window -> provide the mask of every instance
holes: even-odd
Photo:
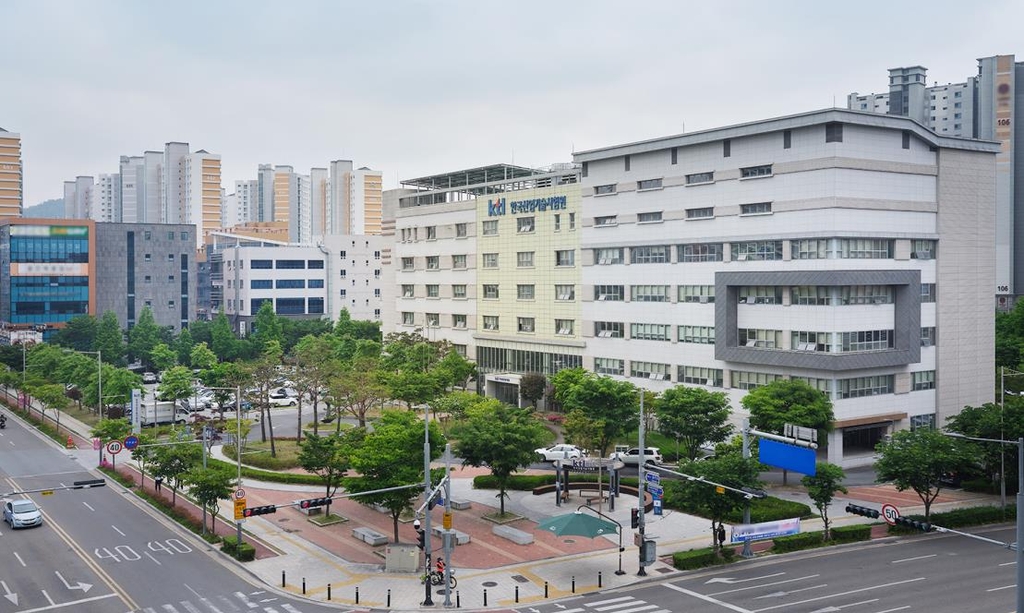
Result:
[[[575,285],[561,285],[555,284],[555,296],[557,301],[575,301]]]
[[[662,189],[663,178],[658,178],[654,179],[642,180],[637,182],[637,190],[641,191],[645,190]]]
[[[902,149],[910,149],[911,135],[910,131],[904,130],[902,133]]]
[[[251,260],[250,269],[272,269],[272,260],[257,259]]]
[[[679,245],[677,249],[678,262],[718,262],[723,261],[723,256],[724,252],[722,243],[699,243],[697,244],[689,244]]]
[[[670,261],[669,246],[652,246],[634,247],[630,249],[631,263],[636,264],[659,263],[666,263]]]
[[[463,329],[467,328],[467,316],[464,314],[452,314],[452,327],[455,328]]]
[[[440,323],[440,318],[439,313],[425,313],[426,327],[439,327]]]
[[[517,233],[530,233],[534,232],[535,226],[535,217],[525,217],[517,219]]]
[[[766,165],[762,165],[742,168],[740,170],[741,179],[767,177],[772,176],[772,167],[771,163]]]
[[[893,393],[894,375],[879,375],[881,376],[860,377],[848,379],[842,379],[838,381],[838,395],[840,399],[854,398]]]
[[[921,283],[921,303],[932,303],[936,302],[936,285],[933,283]]]
[[[305,289],[305,279],[278,279],[276,282],[276,289]]]
[[[380,260],[381,258],[381,253],[379,250],[375,250],[377,251],[374,251],[374,259],[376,260]]]
[[[595,336],[602,338],[624,338],[624,324],[621,322],[605,322],[599,321],[595,323]]]
[[[738,302],[741,304],[782,304],[782,288],[778,286],[740,286],[738,293]]]
[[[532,317],[517,317],[517,331],[523,333],[533,333],[535,330],[535,319]]]
[[[695,219],[709,219],[714,217],[714,207],[702,207],[700,208],[686,209],[686,219],[692,220]]]
[[[347,270],[342,268],[339,272],[339,274],[340,278],[344,279],[347,275]],[[408,259],[412,260],[412,257]]]
[[[426,240],[437,240],[437,235],[436,226],[426,226]]]
[[[624,297],[624,285],[596,285],[594,299],[597,301],[623,301]]]
[[[587,162],[583,162],[582,165],[582,177],[588,177],[589,165]]]
[[[324,260],[307,260],[307,269],[324,269]]]
[[[882,304],[889,304],[893,303],[894,297],[893,287],[889,286],[885,286],[870,285],[868,286],[845,286],[840,288],[839,297],[841,305]]]
[[[402,270],[414,270],[414,257],[402,257]]]
[[[631,300],[635,302],[669,302],[670,292],[670,285],[633,285],[631,288]]]
[[[669,325],[636,323],[632,323],[630,327],[631,333],[630,338],[641,340],[671,341],[671,331]]]
[[[894,342],[895,334],[893,330],[872,330],[868,331],[861,331],[837,333],[837,336],[841,338],[840,343],[840,351],[845,352],[871,352],[888,350],[894,348]]]
[[[307,287],[314,289],[320,289],[324,288],[324,279],[309,279]]]
[[[624,360],[620,359],[595,357],[594,366],[594,373],[606,375],[617,375],[622,376],[624,373]]]
[[[655,380],[670,380],[671,365],[666,364],[641,361],[631,361],[631,371],[630,376]]]
[[[843,142],[843,124],[836,122],[830,122],[825,124],[825,143],[834,142]]]
[[[276,269],[305,269],[306,260],[276,260],[275,265]]]
[[[535,286],[532,284],[517,284],[517,300],[533,300],[535,297]]]
[[[483,268],[498,268],[498,253],[483,253]]]
[[[172,241],[174,240],[175,234],[173,231],[168,231],[167,234],[167,240]]]
[[[652,212],[640,213],[637,216],[637,223],[657,223],[663,221],[663,215],[661,211],[656,212]]]
[[[483,287],[483,297],[486,299],[499,299],[499,286],[496,284],[484,284]]]
[[[152,283],[152,279],[150,275],[145,275],[144,278],[144,283],[146,284],[150,284]]]
[[[530,268],[534,267],[534,251],[529,251],[527,252],[517,252],[517,267],[522,268]]]
[[[268,279],[252,279],[250,282],[250,289],[272,289],[272,280]],[[150,279],[149,275],[145,277],[147,284]]]
[[[740,204],[740,215],[751,215],[768,214],[772,212],[772,206],[770,202],[760,202],[762,203],[744,204]]]
[[[555,266],[574,266],[574,250],[555,250]]]
[[[439,270],[439,256],[426,256],[426,266],[427,270]]]
[[[414,312],[402,312],[402,321],[403,325],[414,325]]]
[[[714,171],[705,172],[690,174],[686,175],[685,180],[687,185],[701,184],[714,182]]]
[[[555,319],[555,331],[557,335],[564,336],[574,336],[574,320],[570,319]]]
[[[594,226],[612,226],[617,225],[617,215],[612,215],[608,216],[595,217],[594,222]]]
[[[783,130],[783,145],[784,149],[791,149],[792,140],[791,136],[792,136],[791,130]],[[867,108],[867,104],[863,104],[861,108]]]
[[[723,142],[723,157],[727,158],[731,156],[731,140],[726,138]]]
[[[467,237],[468,233],[467,227],[467,223],[455,223],[456,234],[456,238],[463,238]]]
[[[837,255],[839,258],[852,259],[888,259],[892,258],[892,245],[893,241],[886,239],[837,239]]]
[[[735,261],[776,260],[782,260],[782,241],[750,241],[746,242],[736,242],[731,244],[732,258]]]
[[[828,332],[798,331],[791,332],[791,349],[797,351],[805,351],[830,352],[833,350],[833,334]]]
[[[483,318],[483,329],[487,331],[499,331],[499,316],[489,316],[485,315]]]
[[[715,285],[680,285],[678,288],[678,294],[677,298],[679,302],[688,303],[714,303],[715,299]]]
[[[918,391],[934,389],[935,387],[935,373],[934,369],[929,371],[919,371],[913,373],[913,391]]]
[[[604,248],[595,250],[595,261],[600,265],[622,264],[624,261],[622,248]]]
[[[152,236],[152,232],[150,231],[144,231],[144,239],[147,240],[151,240]]]
[[[936,335],[936,327],[921,327],[921,347],[930,347],[935,345]]]
[[[402,298],[413,298],[415,294],[414,291],[414,284],[404,284],[401,286],[402,290]]]
[[[594,192],[596,196],[615,194],[616,192],[616,184],[610,184],[608,185],[602,185],[594,187]]]
[[[911,430],[913,431],[919,429],[935,429],[935,414],[924,414],[922,415],[914,415],[909,418]]]
[[[802,239],[791,241],[791,250],[793,259],[827,259],[829,252],[829,239]]]
[[[763,349],[782,349],[782,330],[739,328],[738,333],[739,346],[744,347]]]
[[[482,236],[494,236],[498,235],[498,220],[490,220],[482,222]]]
[[[557,232],[561,231],[561,214],[553,214],[554,222],[554,231]]]
[[[671,163],[670,161],[671,165],[676,165],[678,161],[678,148],[673,148],[669,151],[671,151],[670,157]]]
[[[679,342],[703,344],[715,344],[715,326],[697,326],[681,325],[677,330]]]
[[[776,374],[752,372],[746,371],[731,371],[731,387],[739,389],[750,390],[766,385],[781,378],[781,376]]]
[[[913,240],[911,243],[911,258],[915,259],[928,260],[935,258],[937,245],[937,241],[933,240]]]
[[[439,298],[439,284],[428,284],[424,287],[426,287],[426,298]]]
[[[680,383],[685,383],[703,385],[711,387],[720,387],[724,386],[723,370],[701,367],[679,366],[678,371],[678,378]]]
[[[467,286],[464,284],[453,284],[452,287],[452,294],[453,298],[458,299],[465,299],[467,296]]]
[[[467,258],[466,254],[456,254],[452,256],[452,269],[467,269]]]
[[[576,227],[576,215],[574,212],[570,212],[568,218],[569,230],[574,230]]]
[[[822,306],[832,304],[832,288],[825,286],[794,286],[790,288],[791,300],[791,304],[796,305],[815,305]]]

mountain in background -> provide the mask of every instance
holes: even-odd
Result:
[[[26,207],[23,211],[23,217],[30,218],[39,218],[62,219],[64,216],[64,204],[63,199],[59,198],[44,201],[34,206]]]

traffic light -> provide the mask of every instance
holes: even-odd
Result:
[[[933,531],[933,527],[930,523],[923,521],[901,516],[895,519],[896,525],[925,532]]]
[[[425,530],[418,530],[418,546],[421,550],[425,550],[426,544],[426,538],[427,536]]]
[[[636,530],[639,526],[639,508],[631,508],[631,528]]]
[[[243,512],[243,517],[249,518],[248,517],[266,514],[276,513],[277,507],[274,505],[267,505],[263,506],[259,506],[250,508],[245,508]]]
[[[875,519],[879,518],[880,515],[878,510],[874,509],[851,504],[846,505],[846,512],[855,514]]]
[[[321,498],[307,499],[299,501],[300,508],[305,509],[314,508],[322,506],[329,505],[332,499],[329,497],[325,497]]]

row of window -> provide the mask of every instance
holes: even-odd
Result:
[[[838,305],[893,304],[895,295],[893,286],[865,285],[848,286],[793,286],[788,288],[792,305]],[[738,290],[738,304],[766,304],[773,305],[784,304],[783,294],[787,288],[780,286],[740,286]],[[672,285],[634,285],[629,287],[631,300],[638,302],[670,302]],[[677,290],[677,302],[696,303],[715,303],[715,285],[678,285]],[[595,285],[594,290],[594,301],[624,301],[626,285]],[[935,302],[936,284],[921,283],[921,302]]]
[[[274,305],[275,313],[282,315],[324,314],[324,299],[321,297],[311,297],[309,298],[255,298],[250,301],[250,313],[256,314],[264,302],[270,301]]]
[[[271,260],[269,259],[252,259],[250,265],[252,269],[324,269],[324,260],[320,259],[316,260],[292,259]]]
[[[189,233],[184,231],[179,233],[180,240],[185,241],[189,241]],[[144,240],[152,240],[153,231],[143,231]],[[166,231],[166,238],[171,241],[175,240],[175,231]]]
[[[320,289],[324,288],[324,279],[279,279],[275,280],[267,279],[252,279],[250,282],[250,289],[303,289],[307,288],[314,289]]]
[[[764,164],[740,168],[740,179],[747,179],[773,176],[773,164]],[[714,170],[705,172],[695,173],[685,175],[685,182],[686,186],[715,183]],[[661,189],[663,185],[663,178],[654,178],[637,181],[635,185],[636,191],[647,191]],[[593,191],[594,196],[603,196],[612,195],[617,193],[618,184],[605,184],[594,186]],[[628,165],[629,156],[625,156],[627,163],[627,171],[629,170]],[[672,153],[674,160],[676,152],[673,148]],[[728,149],[729,143],[727,139],[725,148]]]
[[[537,221],[534,216],[516,217],[516,231],[519,235],[536,232]],[[420,240],[420,227],[400,229],[400,242],[415,242]],[[480,231],[482,236],[498,236],[499,220],[484,220]],[[455,223],[455,238],[468,238],[468,222]],[[424,226],[422,229],[425,240],[431,241],[438,239],[437,226]],[[553,230],[557,232],[562,230],[563,224],[563,213],[556,213],[550,216],[553,224]],[[569,230],[576,230],[576,213],[571,212],[566,214],[567,226]]]
[[[562,336],[575,336],[575,321],[571,319],[553,319],[554,324],[553,328],[556,334]],[[516,331],[522,333],[534,333],[536,329],[536,317],[516,317]],[[500,331],[500,316],[484,315],[482,319],[482,327],[483,331],[495,332]],[[451,327],[455,329],[466,329],[468,321],[466,314],[451,314]],[[425,325],[429,327],[440,327],[441,313],[424,313]],[[402,312],[402,325],[415,325],[415,312]]]
[[[555,266],[570,267],[575,265],[575,250],[555,250]],[[524,268],[534,267],[535,255],[534,251],[517,252],[517,267]],[[499,253],[483,253],[481,264],[482,268],[499,268]],[[452,269],[467,269],[467,254],[453,254],[451,258]],[[424,262],[426,270],[440,270],[441,256],[426,256]],[[410,271],[415,270],[415,257],[402,257],[401,266],[403,271]]]
[[[807,239],[791,241],[791,259],[893,259],[894,239],[853,239],[837,238],[833,239]],[[633,264],[658,263],[671,263],[672,246],[668,245],[634,247],[611,247],[594,249],[594,262],[599,265],[623,264],[626,260],[625,253],[629,250],[629,262]],[[783,260],[783,240],[760,240],[756,241],[740,241],[729,243],[732,261]],[[724,262],[725,243],[675,244],[676,262]],[[911,257],[917,259],[933,259],[936,253],[936,240],[913,240]]]

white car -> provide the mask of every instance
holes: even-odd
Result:
[[[557,444],[547,448],[541,448],[534,450],[543,461],[555,461],[563,459],[574,459],[583,457],[583,453],[577,446],[570,444]]]
[[[297,406],[298,402],[297,398],[291,397],[274,397],[272,396],[268,398],[269,406],[274,407],[290,407]]]
[[[157,375],[153,372],[146,371],[142,375],[142,382],[145,384],[154,384],[158,382]]]
[[[638,448],[631,448],[623,452],[619,451],[611,454],[610,459],[622,461],[626,465],[639,465],[640,454]],[[644,464],[648,465],[652,464],[659,465],[663,463],[663,458],[657,447],[644,447]]]
[[[3,509],[3,520],[10,525],[12,529],[19,528],[37,526],[42,525],[42,516],[40,510],[33,501],[26,499],[6,500]]]

